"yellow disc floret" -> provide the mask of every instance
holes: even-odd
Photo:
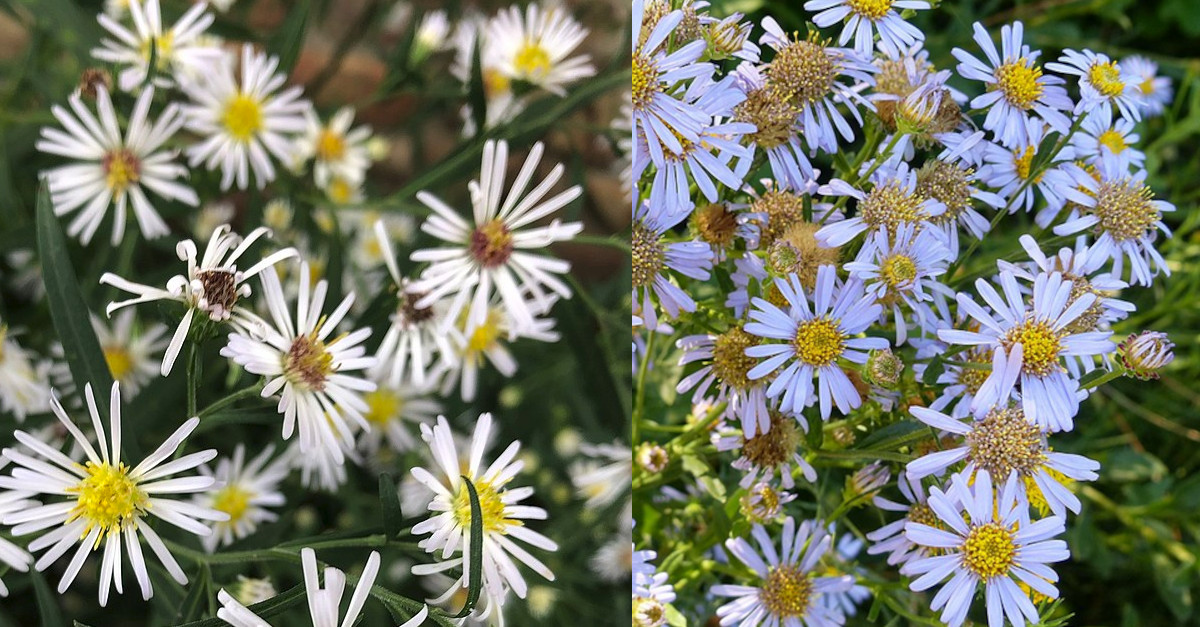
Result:
[[[987,580],[995,577],[1007,575],[1015,561],[1016,549],[1012,531],[994,522],[973,527],[962,546],[963,564],[980,579]]]
[[[130,469],[122,463],[115,466],[106,462],[96,463],[89,460],[84,466],[87,476],[75,486],[66,489],[77,496],[77,500],[68,517],[68,522],[83,518],[87,523],[81,535],[85,536],[98,526],[105,533],[116,533],[132,524],[143,515],[149,506],[147,494],[129,474]]]
[[[1022,57],[1002,65],[995,70],[996,88],[1002,90],[1006,101],[1013,106],[1023,110],[1031,109],[1034,103],[1042,96],[1044,88],[1039,81],[1042,75],[1042,70],[1026,58]]]
[[[870,20],[877,20],[883,17],[891,10],[892,6],[893,0],[848,0],[848,5],[853,12]]]
[[[1120,95],[1124,92],[1126,85],[1121,79],[1120,71],[1115,62],[1110,61],[1106,62],[1095,62],[1089,68],[1087,74],[1088,82],[1099,92],[1103,95],[1110,98]]]
[[[508,525],[521,525],[519,520],[506,518],[506,507],[499,493],[487,482],[483,480],[477,480],[474,484],[477,492],[481,511],[482,525],[485,533],[505,533]],[[465,483],[460,485],[454,497],[453,510],[455,518],[459,525],[468,529],[472,523],[470,499],[468,489]]]
[[[813,590],[813,583],[809,574],[802,571],[795,565],[782,564],[771,568],[759,592],[759,598],[765,608],[774,616],[783,618],[804,616],[807,612]]]
[[[845,335],[839,327],[839,321],[833,320],[826,316],[799,323],[793,343],[796,354],[800,360],[807,364],[818,367],[829,365],[837,359],[844,351]]]
[[[262,106],[260,102],[251,96],[243,93],[238,93],[227,102],[222,117],[222,123],[229,135],[236,140],[243,143],[248,143],[263,127],[264,119]]]
[[[231,484],[220,489],[214,495],[212,504],[213,508],[229,515],[229,524],[235,524],[244,517],[250,505],[253,494],[239,486]]]
[[[544,78],[552,68],[552,60],[548,51],[537,41],[530,41],[526,42],[517,52],[513,61],[513,66],[519,75],[527,78],[536,79]]]
[[[1059,362],[1059,355],[1062,349],[1061,340],[1063,332],[1054,330],[1046,321],[1030,319],[1012,328],[1001,338],[1001,342],[1010,353],[1016,344],[1022,344],[1023,369],[1026,374],[1044,376],[1060,369]]]

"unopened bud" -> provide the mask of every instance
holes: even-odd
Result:
[[[796,498],[793,494],[783,491],[778,491],[769,484],[764,482],[759,482],[751,487],[739,500],[740,512],[752,523],[763,523],[776,519],[782,510],[782,505]]]
[[[1174,357],[1173,351],[1174,343],[1170,341],[1166,333],[1151,331],[1145,331],[1136,334],[1132,334],[1118,346],[1118,359],[1128,375],[1141,380],[1150,380],[1159,378],[1158,371],[1173,361]]]
[[[891,388],[899,382],[905,366],[902,360],[888,348],[880,350],[872,350],[869,355],[864,373],[864,377],[871,383],[879,386]]]
[[[717,22],[710,23],[705,35],[709,45],[710,58],[723,59],[742,51],[746,41],[750,34],[752,26],[750,23],[739,23],[744,15],[740,13],[735,13]]]
[[[635,627],[657,627],[666,624],[666,611],[664,606],[654,598],[644,597],[633,598],[633,611],[632,622]]]
[[[656,444],[650,443],[644,443],[639,447],[636,459],[640,467],[647,472],[654,473],[658,473],[665,469],[669,461],[669,456],[666,450],[662,447]]]
[[[98,88],[102,87],[107,91],[111,92],[112,86],[112,78],[110,73],[104,69],[96,68],[87,68],[82,72],[78,88],[80,93],[85,99],[94,100],[97,95]]]
[[[873,462],[856,472],[850,479],[850,488],[856,495],[870,496],[882,489],[890,479],[890,470],[880,462]]]

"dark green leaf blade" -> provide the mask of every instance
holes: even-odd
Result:
[[[178,611],[174,622],[188,622],[200,618],[207,609],[209,600],[214,594],[211,589],[211,573],[208,565],[202,563],[196,575],[189,583],[189,590]]]
[[[468,477],[464,475],[461,477],[468,491],[471,511],[471,523],[468,552],[465,557],[469,566],[467,575],[468,591],[467,599],[462,610],[453,618],[462,618],[468,616],[478,601],[482,586],[483,521],[480,501],[475,487]]]
[[[51,589],[43,574],[35,569],[30,569],[30,575],[37,602],[40,622],[43,627],[66,627],[67,624],[62,614],[56,595]]]
[[[378,487],[384,520],[384,529],[388,538],[397,538],[403,526],[403,516],[396,483],[390,474],[385,472],[379,475]]]
[[[472,53],[471,73],[468,91],[468,103],[471,108],[472,117],[475,127],[475,136],[480,136],[484,134],[487,116],[486,117],[487,102],[484,79],[482,71],[481,48],[479,39],[477,36]]]
[[[311,6],[311,0],[301,0],[289,9],[288,15],[284,22],[272,37],[268,46],[268,51],[279,58],[279,72],[285,75],[289,75],[299,57],[305,37]]]
[[[38,249],[52,322],[63,347],[64,355],[78,389],[91,383],[99,413],[105,417],[109,415],[109,391],[112,385],[111,374],[89,317],[89,310],[83,299],[76,274],[68,254],[66,240],[57,217],[54,213],[48,190],[43,184],[39,194],[36,215]]]

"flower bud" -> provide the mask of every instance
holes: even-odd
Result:
[[[771,521],[778,517],[782,509],[782,505],[795,499],[796,496],[785,491],[778,491],[769,484],[764,482],[759,482],[752,486],[739,500],[740,511],[750,522],[759,524]]]
[[[905,366],[902,360],[892,352],[889,347],[881,350],[871,350],[864,371],[864,377],[869,382],[876,385],[889,388],[893,387],[899,382]]]
[[[850,489],[857,495],[870,496],[882,489],[890,479],[890,470],[880,462],[873,462],[856,472],[850,479]]]
[[[1174,357],[1173,351],[1174,343],[1170,341],[1166,333],[1151,331],[1145,331],[1131,335],[1118,345],[1118,359],[1128,375],[1141,380],[1150,380],[1159,378],[1158,371],[1173,361]]]
[[[662,447],[656,444],[650,443],[643,443],[638,450],[636,458],[637,462],[641,468],[647,472],[654,473],[658,473],[665,469],[669,461],[669,456],[666,450]]]

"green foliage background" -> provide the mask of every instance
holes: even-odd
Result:
[[[1068,519],[1068,540],[1074,557],[1059,567],[1063,602],[1053,613],[1074,625],[1123,626],[1200,624],[1196,603],[1200,590],[1200,376],[1200,176],[1200,4],[1194,0],[1043,0],[1035,2],[944,0],[932,11],[920,11],[910,20],[924,31],[931,59],[940,70],[957,65],[950,52],[955,45],[975,52],[970,25],[979,20],[995,34],[1001,25],[1018,19],[1024,21],[1026,44],[1043,51],[1042,63],[1057,58],[1063,48],[1087,48],[1119,58],[1138,53],[1153,59],[1173,82],[1177,97],[1167,114],[1139,125],[1150,185],[1158,197],[1174,203],[1178,210],[1165,219],[1176,235],[1157,244],[1173,272],[1148,289],[1129,289],[1121,296],[1135,302],[1139,311],[1115,327],[1114,341],[1143,329],[1166,331],[1176,344],[1176,358],[1159,381],[1144,382],[1123,378],[1102,386],[1081,408],[1074,432],[1054,436],[1055,447],[1085,454],[1103,463],[1100,479],[1079,489],[1084,513]],[[991,273],[997,258],[1023,257],[1015,238],[1033,229],[1031,215],[1019,214],[1003,220],[964,267],[969,273]],[[661,560],[682,544],[728,534],[738,506],[733,498],[732,511],[718,511],[703,493],[696,504],[679,514],[686,530],[679,545],[655,546]],[[740,10],[756,24],[769,14],[787,30],[802,30],[809,15],[798,0],[712,0],[711,15],[722,17]],[[677,371],[648,377],[647,414],[662,424],[679,424],[689,410],[687,395],[674,396]],[[862,461],[843,461],[820,452],[816,459],[820,494],[832,494]],[[637,491],[635,540],[644,528],[658,526],[661,507],[650,502],[649,492]],[[869,601],[849,625],[916,623],[886,608],[875,614]],[[811,503],[811,493],[798,488],[799,499],[787,507],[796,516],[827,514],[841,502]],[[882,513],[868,505],[851,513],[847,520],[865,533],[884,524]],[[895,580],[895,569],[863,552],[858,561]],[[684,568],[683,587],[712,584],[704,575],[690,580]],[[951,83],[974,95],[976,88],[956,77]],[[669,342],[660,341],[655,352],[661,360]],[[734,522],[733,534],[747,531]],[[1070,243],[1056,240],[1052,250]],[[836,27],[824,31],[836,36]]]

